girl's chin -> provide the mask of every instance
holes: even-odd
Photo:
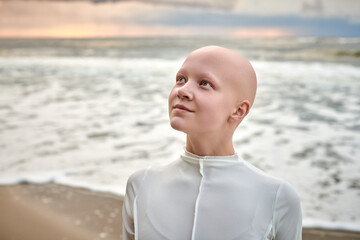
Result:
[[[173,129],[179,131],[186,133],[187,133],[186,128],[184,125],[184,124],[179,123],[176,121],[170,121],[170,124]]]

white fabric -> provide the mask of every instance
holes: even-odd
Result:
[[[178,160],[164,166],[136,171],[128,180],[123,209],[123,239],[158,240],[165,239],[178,240],[228,240],[232,239],[249,240],[263,240],[267,239],[286,240],[301,240],[302,220],[300,202],[297,194],[291,186],[282,180],[270,176],[241,159],[240,155],[226,156],[209,156],[201,157],[185,151]]]

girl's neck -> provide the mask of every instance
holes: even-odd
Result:
[[[234,154],[235,153],[232,141],[232,138],[225,139],[211,138],[202,138],[200,139],[187,135],[186,144],[186,149],[187,151],[200,156],[230,156]]]

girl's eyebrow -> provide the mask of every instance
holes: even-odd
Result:
[[[199,73],[199,76],[202,78],[206,78],[203,80],[208,80],[212,82],[213,84],[217,85],[221,82],[219,80],[215,75],[208,72],[202,72],[204,73]]]
[[[200,73],[196,73],[196,77],[201,78],[205,78],[202,80],[207,80],[211,82],[214,85],[219,85],[220,83],[220,81],[217,76],[213,74],[210,72],[198,72]],[[178,72],[177,71],[176,76],[181,75],[188,76],[188,71],[185,70],[187,69],[181,68],[180,68]]]

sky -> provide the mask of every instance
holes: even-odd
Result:
[[[0,0],[0,38],[25,38],[48,37],[54,38],[123,37],[192,36],[258,37],[272,38],[281,37],[360,37],[360,0],[137,0]]]

